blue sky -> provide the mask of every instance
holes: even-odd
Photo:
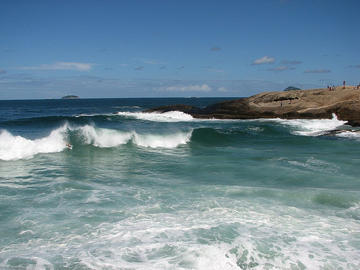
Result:
[[[350,84],[360,84],[360,50],[359,19],[360,1],[301,0],[205,1],[170,0],[154,1],[102,1],[98,0],[52,1],[1,0],[0,13],[0,99],[58,98],[67,94],[75,94],[81,97],[168,97],[207,96],[246,96],[264,91],[281,90],[290,85],[302,88],[325,87],[329,84],[341,84],[344,79]]]

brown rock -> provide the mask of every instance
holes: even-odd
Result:
[[[164,111],[179,110],[188,113],[197,118],[241,119],[267,118],[304,119],[310,119],[331,118],[334,112],[340,120],[346,120],[351,125],[356,126],[360,126],[360,91],[351,86],[344,88],[338,87],[334,90],[323,89],[301,90],[274,92],[266,92],[249,97],[236,100],[232,100],[214,104],[202,109],[186,105],[178,105],[159,107],[149,111]]]

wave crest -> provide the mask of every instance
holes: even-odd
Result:
[[[115,130],[109,129],[98,129],[92,126],[88,125],[82,127],[74,129],[80,131],[81,135],[85,140],[85,144],[89,144],[94,145],[94,146],[103,148],[119,146],[120,145],[125,144],[131,139],[132,135],[131,133],[124,132],[120,132]]]
[[[0,159],[5,161],[30,158],[37,154],[46,153],[53,153],[60,152],[66,149],[69,142],[76,146],[83,145],[92,145],[96,147],[103,148],[115,147],[126,144],[130,142],[137,146],[149,148],[175,148],[189,142],[191,138],[192,130],[188,132],[181,132],[166,134],[140,134],[134,131],[128,132],[103,128],[98,128],[88,125],[77,127],[72,127],[67,124],[52,131],[48,136],[38,139],[31,140],[20,136],[16,136],[5,130],[0,131]]]
[[[0,136],[0,160],[12,160],[30,158],[35,155],[41,153],[52,153],[59,152],[63,151],[66,147],[66,126],[62,127],[52,131],[49,136],[42,138],[33,140],[25,138],[21,136],[15,136],[5,130],[1,131]]]
[[[82,135],[85,139],[85,143],[93,145],[97,147],[113,147],[128,143],[130,141],[136,145],[143,147],[156,148],[175,148],[190,141],[192,131],[188,132],[180,132],[172,134],[139,134],[135,131],[129,132],[125,132],[114,130],[109,129],[95,128],[92,126],[87,125],[79,129]]]
[[[272,120],[291,127],[295,130],[291,132],[296,135],[309,136],[316,136],[323,135],[325,132],[333,130],[347,123],[347,121],[338,120],[337,116],[334,114],[332,114],[332,119],[294,119],[290,120],[282,119],[278,119]]]
[[[143,120],[158,122],[184,122],[193,121],[194,119],[192,116],[183,112],[177,111],[171,111],[167,112],[161,113],[154,112],[150,113],[138,112],[118,112],[117,115],[132,118]]]

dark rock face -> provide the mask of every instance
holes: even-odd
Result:
[[[298,90],[283,92],[273,92],[263,93],[247,98],[243,98],[214,104],[202,109],[187,105],[181,105],[163,106],[146,111],[148,112],[164,112],[177,110],[191,115],[196,118],[240,119],[273,118],[296,119],[331,119],[334,112],[340,120],[348,121],[348,124],[355,126],[360,126],[360,90],[355,90],[352,86],[345,89],[341,88],[331,91],[327,89],[302,90]]]
[[[66,95],[68,96],[63,96],[62,99],[78,99],[79,97],[80,96],[72,95]]]

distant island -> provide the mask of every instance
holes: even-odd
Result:
[[[302,89],[292,86],[290,86],[285,89],[283,90],[286,91],[300,90]]]
[[[72,95],[65,95],[67,96],[63,96],[62,99],[78,99],[79,97],[80,96]]]
[[[347,121],[351,126],[360,126],[360,88],[352,86],[343,87],[339,86],[332,89],[327,88],[303,90],[298,90],[271,92],[265,92],[246,98],[231,100],[210,105],[204,108],[199,108],[187,105],[176,105],[164,106],[147,110],[147,112],[164,112],[177,110],[191,115],[195,118],[239,119],[275,118],[292,119],[331,119],[334,112],[337,115],[338,119]]]

